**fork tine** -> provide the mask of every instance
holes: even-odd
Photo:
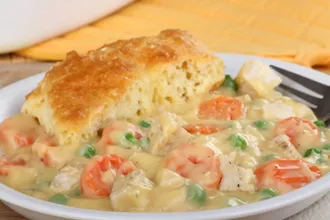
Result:
[[[292,94],[293,94],[302,99],[313,105],[318,106],[318,104],[321,99],[318,98],[307,94],[297,90],[285,85],[282,82],[279,86],[279,87]]]
[[[307,88],[321,95],[323,94],[327,86],[321,83],[315,81],[311,79],[307,78],[304,77],[289,71],[278,67],[276,66],[270,65],[270,67],[274,69],[274,70],[282,75],[283,75],[298,83]]]

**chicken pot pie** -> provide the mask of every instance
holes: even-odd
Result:
[[[0,137],[1,149],[4,154],[0,159],[0,182],[33,197],[59,204],[88,209],[133,212],[171,212],[215,209],[245,204],[271,198],[304,186],[320,177],[329,171],[330,131],[323,122],[318,120],[308,107],[278,93],[274,90],[282,81],[267,65],[256,60],[246,61],[235,79],[224,73],[223,61],[213,55],[199,42],[186,32],[179,30],[165,30],[157,36],[118,41],[84,55],[70,52],[66,60],[53,67],[35,89],[27,97],[21,113],[6,119],[0,124]]]

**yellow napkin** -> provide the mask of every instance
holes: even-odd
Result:
[[[42,60],[63,60],[68,51],[76,50],[80,53],[85,53],[89,50],[100,47],[104,44],[115,40],[129,38],[137,36],[157,34],[160,30],[168,28],[178,28],[188,30],[199,39],[204,42],[213,50],[219,52],[228,52],[258,55],[280,59],[304,65],[309,67],[322,66],[326,67],[330,66],[330,0],[324,0],[191,0],[140,0],[101,20],[67,34],[19,51],[16,53],[29,57]]]

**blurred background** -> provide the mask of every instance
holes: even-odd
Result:
[[[3,29],[0,38],[0,87],[32,73],[47,70],[53,62],[63,60],[68,51],[75,50],[81,54],[115,40],[147,35],[155,35],[161,30],[168,28],[178,28],[190,31],[193,35],[203,42],[212,50],[216,52],[242,53],[275,58],[299,64],[330,73],[330,9],[330,0],[190,0],[67,0],[49,1],[37,0],[13,1],[2,1],[0,7],[0,25]]]

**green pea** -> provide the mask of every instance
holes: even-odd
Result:
[[[329,150],[330,150],[330,144],[324,144],[323,147],[324,149]]]
[[[150,139],[147,137],[142,137],[144,138],[140,138],[138,141],[138,144],[141,148],[146,149],[148,149],[150,143]]]
[[[128,132],[129,133],[126,133],[124,137],[125,137],[125,141],[126,139],[129,143],[133,144],[136,144],[137,143],[137,139],[135,137],[132,133]]]
[[[224,80],[220,87],[225,88],[231,89],[233,91],[237,91],[238,87],[236,83],[232,78],[230,75],[226,75]]]
[[[326,127],[326,125],[324,121],[318,120],[314,122],[315,125],[319,127]]]
[[[262,159],[263,162],[267,162],[274,159],[279,158],[279,156],[273,154],[269,154],[269,155],[264,156]]]
[[[144,128],[150,128],[151,127],[151,123],[147,121],[143,120],[142,119],[139,123],[139,127],[140,126]]]
[[[239,135],[236,134],[232,134],[229,138],[230,141],[232,146],[236,148],[240,148],[242,150],[246,149],[247,145],[247,143],[244,138]]]
[[[207,199],[207,195],[205,190],[200,185],[196,184],[191,184],[187,186],[187,199],[194,202],[200,206],[204,204],[205,203]]]
[[[262,193],[262,197],[261,199],[263,200],[271,198],[277,196],[278,194],[274,189],[270,188],[264,188],[263,190],[262,188],[261,195]]]
[[[263,120],[259,120],[255,122],[254,121],[254,125],[259,129],[262,130],[266,130],[268,127],[269,126],[268,121]]]
[[[80,148],[78,155],[79,154],[81,156],[83,156],[89,159],[96,155],[96,151],[95,147],[90,144],[87,144]]]
[[[317,148],[311,148],[309,149],[305,152],[304,157],[308,157],[312,155],[313,154],[317,155],[321,155],[322,154],[322,150]]]
[[[48,200],[51,202],[64,205],[68,202],[69,198],[63,194],[60,193],[56,194]]]

